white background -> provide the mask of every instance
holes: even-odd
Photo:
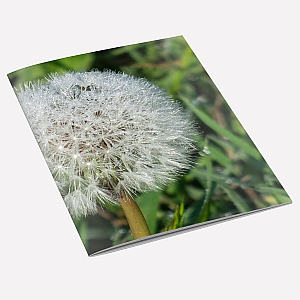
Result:
[[[299,16],[298,1],[263,1],[183,1],[179,2],[147,1],[134,2],[86,1],[22,1],[9,1],[1,3],[0,108],[0,172],[1,197],[0,299],[231,299],[300,299],[299,280],[300,257],[299,234],[300,223],[299,158],[299,52]],[[140,246],[92,258],[88,257],[65,207],[7,78],[6,74],[26,66],[73,55],[162,38],[184,34],[184,36],[247,131],[293,200],[293,204]]]

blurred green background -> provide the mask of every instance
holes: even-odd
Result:
[[[199,146],[200,155],[196,165],[177,181],[159,192],[151,192],[140,195],[136,200],[144,214],[152,234],[166,231],[194,224],[290,202],[292,202],[230,108],[182,36],[176,37],[75,56],[44,63],[19,70],[8,75],[13,86],[17,88],[21,84],[28,81],[43,80],[44,76],[53,72],[61,73],[71,70],[89,70],[93,69],[102,70],[109,69],[123,72],[139,77],[143,77],[167,91],[184,106],[198,125],[199,135],[196,140]],[[132,240],[127,222],[121,208],[116,206],[107,206],[105,210],[99,209],[99,215],[74,220],[77,229],[89,254]]]

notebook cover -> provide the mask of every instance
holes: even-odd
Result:
[[[189,230],[291,203],[290,198],[205,70],[183,37],[179,36],[64,58],[32,66],[7,74],[30,126],[37,141],[88,254],[94,255],[136,245]]]

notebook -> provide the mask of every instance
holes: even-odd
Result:
[[[182,35],[169,38],[88,53],[33,65],[7,74],[16,94],[16,99],[22,108],[59,191],[62,197],[52,201],[64,201],[66,208],[72,219],[88,255],[92,256],[122,249],[217,223],[292,203],[290,198]]]

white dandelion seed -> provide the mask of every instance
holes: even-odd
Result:
[[[17,94],[21,106],[26,116],[43,154],[71,215],[78,217],[97,213],[97,204],[102,205],[108,202],[118,204],[118,199],[125,193],[130,196],[142,192],[161,189],[187,170],[192,165],[192,156],[196,148],[192,137],[195,133],[194,126],[177,102],[163,90],[144,79],[130,76],[123,73],[91,71],[92,72],[68,72],[62,75],[51,74],[45,83],[27,84]]]

